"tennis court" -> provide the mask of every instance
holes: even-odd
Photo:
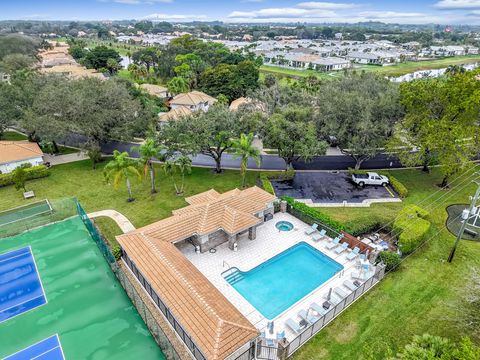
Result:
[[[63,360],[65,359],[59,338],[57,334],[52,336],[30,346],[20,351],[5,358],[4,360],[24,360],[28,359],[43,360]]]
[[[0,227],[5,225],[14,223],[23,220],[36,216],[49,213],[53,210],[48,200],[47,199],[41,201],[33,203],[23,206],[12,209],[6,211],[0,212]]]
[[[31,250],[29,246],[4,253],[0,253],[0,323],[14,317],[43,305],[47,302],[43,288]]]
[[[79,216],[78,215],[60,221],[26,231],[14,236],[0,238],[0,254],[10,268],[1,269],[2,273],[6,272],[8,276],[0,275],[0,288],[6,286],[14,293],[14,288],[26,290],[20,279],[29,279],[35,291],[30,292],[27,296],[35,296],[41,293],[37,290],[39,282],[43,285],[44,293],[47,303],[11,317],[0,323],[0,359],[31,359],[27,354],[31,351],[44,350],[37,359],[47,360],[60,359],[60,346],[55,346],[55,339],[51,339],[52,334],[58,334],[65,359],[114,359],[118,360],[141,359],[166,359],[154,340],[137,311],[126,294]],[[53,201],[54,212],[50,217],[56,221],[62,211],[70,216],[73,210],[76,214],[75,202],[72,209],[65,203],[57,204]],[[37,225],[44,216],[35,216],[27,221]],[[22,299],[13,297],[12,307],[18,305]],[[39,274],[37,283],[34,280],[33,274]],[[25,229],[24,220],[11,225],[21,224]],[[9,307],[2,300],[2,308]],[[18,254],[18,267],[14,262]]]

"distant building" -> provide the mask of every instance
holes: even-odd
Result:
[[[37,143],[25,141],[0,141],[0,173],[7,173],[11,172],[21,165],[28,164],[35,166],[43,164],[43,153]]]
[[[191,91],[193,92],[179,94],[174,97],[170,102],[170,106],[172,110],[182,107],[190,110],[193,112],[201,110],[204,111],[208,111],[209,107],[218,101],[214,98],[202,92],[198,91]]]
[[[150,84],[141,84],[139,87],[143,90],[145,90],[148,94],[161,98],[167,98],[168,96],[168,89],[164,87],[158,85]]]
[[[183,117],[184,117],[188,116],[192,114],[191,110],[185,107],[177,107],[179,108],[172,109],[168,112],[162,112],[158,114],[160,124],[181,119]]]

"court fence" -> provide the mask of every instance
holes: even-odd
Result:
[[[61,198],[63,199],[51,200],[52,201],[45,200],[39,201],[14,208],[0,213],[0,214],[4,219],[8,217],[10,221],[0,223],[0,238],[4,238],[18,235],[25,232],[53,223],[58,222],[77,215],[76,202],[75,198]],[[37,204],[38,212],[34,210]],[[45,208],[45,205],[48,205],[48,212]]]
[[[132,283],[127,275],[121,267],[116,261],[106,241],[99,231],[90,219],[78,201],[76,201],[76,208],[78,213],[93,239],[119,281],[123,288],[135,307],[149,330],[155,341],[161,349],[163,353],[168,360],[177,360],[181,358],[152,313]]]

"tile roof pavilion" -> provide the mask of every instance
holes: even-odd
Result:
[[[173,211],[173,216],[117,237],[118,242],[158,295],[167,306],[203,353],[207,359],[224,359],[258,336],[258,331],[192,263],[178,250],[174,243],[196,235],[210,234],[221,229],[230,234],[235,234],[262,223],[262,219],[254,215],[266,209],[275,200],[274,196],[257,187],[242,190],[235,189],[222,194],[212,190],[187,198],[189,206]]]

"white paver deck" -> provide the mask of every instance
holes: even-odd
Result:
[[[339,273],[274,319],[276,331],[286,330],[286,336],[289,341],[296,336],[289,328],[284,326],[284,322],[289,318],[299,321],[297,314],[302,309],[307,310],[312,302],[316,302],[320,305],[326,300],[322,297],[328,293],[330,288],[341,287],[345,292],[351,292],[343,286],[343,281],[351,278],[351,271],[359,271],[356,267],[356,260],[350,261],[345,258],[350,251],[349,249],[339,256],[325,247],[329,240],[314,241],[303,231],[310,226],[289,214],[277,213],[274,218],[257,228],[257,236],[255,240],[249,240],[246,234],[239,238],[237,252],[230,250],[227,243],[218,246],[215,253],[208,252],[201,254],[196,254],[193,245],[186,243],[177,244],[180,250],[212,283],[217,289],[221,291],[232,304],[253,324],[260,330],[264,329],[269,321],[225,280],[221,274],[233,266],[242,271],[247,271],[260,264],[300,242],[306,242],[344,266],[344,270]],[[281,232],[274,226],[277,222],[282,220],[290,221],[294,226],[294,230],[286,232]]]

